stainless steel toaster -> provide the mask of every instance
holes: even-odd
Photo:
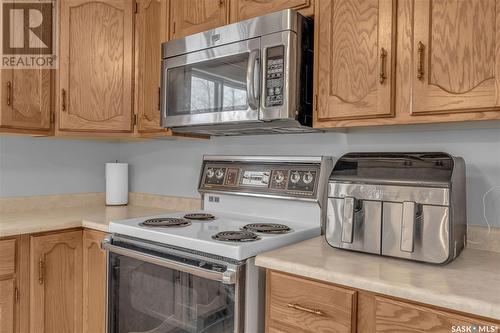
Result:
[[[325,231],[326,240],[332,247],[444,265],[457,257],[466,244],[466,200],[465,163],[462,158],[443,153],[348,153],[338,160],[331,174],[328,189],[327,219]]]

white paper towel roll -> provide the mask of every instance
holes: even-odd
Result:
[[[106,187],[106,205],[126,205],[128,202],[128,163],[106,163],[105,169]]]

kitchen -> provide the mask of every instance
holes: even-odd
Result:
[[[500,142],[498,92],[498,1],[462,0],[432,1],[235,0],[171,1],[68,0],[56,2],[53,18],[57,19],[59,62],[56,69],[2,69],[0,127],[0,179],[0,332],[418,332],[498,331],[500,324],[500,261],[499,248]],[[232,99],[197,96],[195,101],[183,100],[203,77],[211,85],[231,90]],[[105,163],[112,169],[125,164],[119,200],[107,204],[111,171],[105,174]],[[372,229],[361,246],[377,241],[376,251],[359,247],[361,222]],[[356,193],[339,193],[334,187],[345,182],[362,186]],[[205,67],[196,55],[203,53],[216,61]],[[398,230],[391,233],[386,222],[397,216]],[[439,207],[443,213],[428,225],[424,223]],[[399,187],[398,198],[387,198],[391,186]],[[445,252],[428,257],[423,254],[438,247]],[[221,241],[211,238],[224,231],[232,231]],[[251,237],[250,241],[235,243],[241,233]],[[226,50],[249,57],[227,57]],[[388,241],[399,242],[392,253]],[[238,121],[225,122],[228,114]],[[149,219],[155,227],[142,226]]]

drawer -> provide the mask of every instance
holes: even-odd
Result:
[[[319,333],[323,332],[340,333],[355,332],[355,316],[356,292],[319,282],[307,280],[302,278],[268,270],[267,291],[267,332],[309,332]]]
[[[0,241],[0,276],[13,274],[15,271],[15,253],[16,241],[17,240],[13,239],[6,240]]]

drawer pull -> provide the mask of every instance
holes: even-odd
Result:
[[[381,48],[380,53],[380,67],[379,80],[380,84],[383,84],[385,82],[386,76],[386,67],[387,51],[383,48]]]
[[[320,316],[324,316],[325,314],[324,312],[320,310],[307,308],[295,303],[289,303],[286,305],[290,308],[292,308],[301,311],[313,314]]]

